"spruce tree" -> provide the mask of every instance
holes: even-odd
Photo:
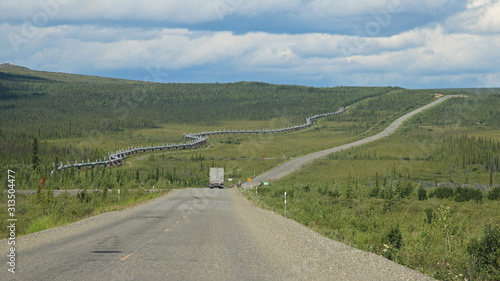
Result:
[[[37,138],[34,138],[32,146],[32,152],[31,157],[34,171],[35,170],[39,170],[39,166],[40,162],[39,155],[38,142]]]
[[[349,182],[348,181],[345,195],[345,199],[346,207],[351,208],[353,207],[353,190]]]
[[[388,211],[391,212],[393,211],[393,207],[395,203],[394,194],[392,187],[392,185],[389,185],[386,189],[384,202],[383,207],[384,211]]]

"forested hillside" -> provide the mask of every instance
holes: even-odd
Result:
[[[283,119],[290,123],[304,123],[305,117],[315,114],[335,111],[341,106],[346,106],[366,98],[380,96],[390,92],[399,92],[403,89],[390,87],[378,88],[352,87],[318,88],[299,86],[275,85],[256,82],[243,82],[228,84],[165,84],[56,73],[33,71],[26,68],[3,63],[0,68],[0,163],[28,163],[33,139],[37,138],[40,142],[40,153],[44,155],[51,154],[50,160],[44,164],[49,165],[58,157],[82,159],[102,157],[102,151],[95,147],[88,147],[83,150],[68,145],[62,146],[49,145],[44,141],[49,140],[102,136],[131,129],[155,128],[163,124],[186,124],[215,125],[226,120],[267,120],[273,118]]]
[[[275,85],[253,82],[242,82],[230,84],[164,84],[52,73],[38,72],[10,65],[0,67],[0,104],[3,136],[8,139],[57,138],[74,136],[78,137],[101,132],[134,128],[150,128],[167,123],[186,123],[213,124],[225,120],[264,120],[281,116],[284,112],[293,121],[302,122],[306,116],[323,112],[330,112],[364,98],[384,94],[395,89],[391,87],[381,88],[343,87],[333,88],[312,88],[300,86]]]

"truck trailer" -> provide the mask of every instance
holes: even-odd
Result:
[[[209,184],[210,189],[217,187],[221,189],[225,188],[224,187],[224,168],[210,168],[209,183]]]

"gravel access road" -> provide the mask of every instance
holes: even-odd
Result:
[[[276,180],[288,175],[299,169],[306,164],[332,153],[341,151],[350,148],[368,143],[388,136],[394,133],[399,126],[406,120],[424,110],[434,106],[456,96],[452,95],[442,97],[435,101],[427,105],[417,109],[397,119],[381,132],[373,136],[369,137],[347,144],[317,152],[293,159],[284,163],[279,166],[253,178],[251,182],[245,182],[240,185],[244,188],[252,188],[258,185],[262,182]]]
[[[283,217],[273,212],[261,209],[252,204],[235,189],[185,189],[173,191],[167,195],[139,206],[118,212],[112,212],[85,219],[69,225],[24,236],[17,239],[16,262],[16,274],[9,273],[5,261],[0,270],[0,280],[191,280],[432,280],[426,276],[376,255],[358,250],[324,237],[292,220]],[[3,258],[6,262],[7,240],[1,240]]]

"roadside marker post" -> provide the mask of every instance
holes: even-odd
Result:
[[[287,217],[286,212],[286,190],[284,193],[284,201],[285,215],[285,219]]]

